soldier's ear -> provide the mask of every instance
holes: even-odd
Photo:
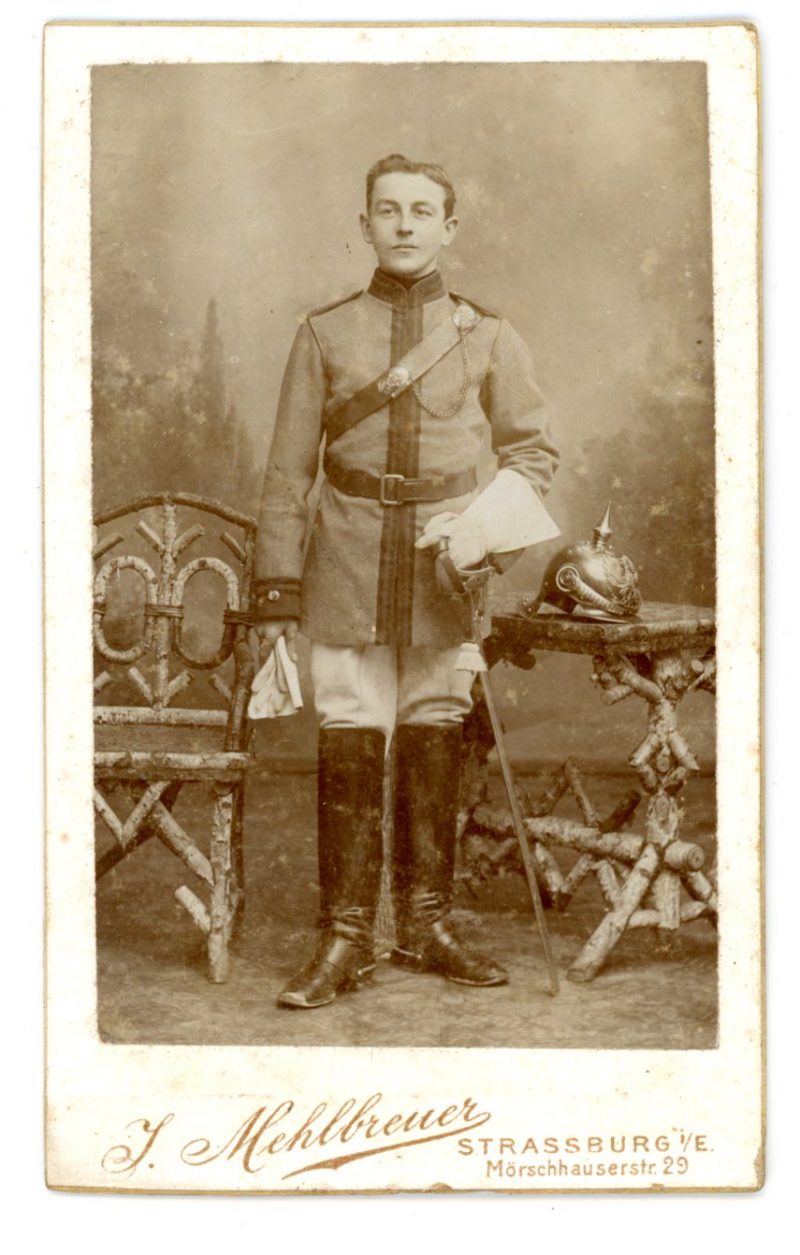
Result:
[[[372,236],[369,219],[364,213],[359,215],[359,220],[363,239],[368,243],[372,244]]]
[[[459,226],[459,219],[456,217],[451,217],[444,222],[444,233],[443,246],[448,246],[452,241],[455,236]]]

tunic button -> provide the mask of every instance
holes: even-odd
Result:
[[[267,594],[267,599],[271,602],[276,602],[280,599],[281,593],[276,589],[271,589]]]

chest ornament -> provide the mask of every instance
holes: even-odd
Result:
[[[399,395],[409,386],[411,379],[409,370],[401,364],[389,370],[385,376],[378,383],[378,389],[381,394],[392,399]]]

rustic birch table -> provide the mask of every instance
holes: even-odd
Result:
[[[543,796],[535,803],[529,802],[525,824],[540,876],[556,908],[566,910],[577,887],[587,875],[595,875],[605,903],[605,912],[567,974],[572,981],[592,981],[626,929],[653,926],[665,944],[671,943],[684,923],[703,917],[715,925],[717,905],[713,874],[705,870],[705,853],[701,846],[681,839],[680,793],[686,780],[700,768],[678,725],[678,707],[685,694],[698,688],[713,693],[715,676],[715,625],[713,612],[703,608],[644,602],[635,621],[614,623],[572,618],[562,614],[530,613],[526,597],[505,594],[491,602],[491,633],[485,645],[490,666],[501,659],[522,667],[532,667],[536,650],[584,654],[593,660],[592,680],[605,704],[614,704],[635,695],[646,704],[646,732],[627,760],[638,776],[644,796],[631,791],[605,820],[598,818],[583,785],[577,765],[570,759],[549,779]],[[485,715],[478,703],[465,729],[473,770],[473,787],[462,811],[462,845],[466,867],[488,869],[516,857],[510,815],[486,803],[487,789],[474,789],[475,762],[484,773],[491,743]],[[568,792],[575,798],[583,823],[552,814],[555,805]],[[643,834],[622,830],[644,799]],[[554,846],[577,855],[566,875],[552,853]]]

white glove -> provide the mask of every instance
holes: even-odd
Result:
[[[488,554],[514,551],[558,536],[560,531],[529,482],[509,467],[499,471],[492,482],[470,503],[460,516],[447,511],[430,519],[416,545],[417,549],[427,548],[443,538],[447,539],[450,557],[457,568],[462,569],[480,565]]]
[[[481,563],[487,552],[482,532],[462,525],[463,517],[450,512],[444,512],[429,520],[415,546],[419,549],[429,548],[442,539],[447,539],[449,556],[457,568],[462,569],[477,566]]]
[[[282,635],[277,641],[268,658],[254,678],[248,708],[248,718],[253,719],[278,717],[296,714],[303,706],[297,667],[289,656],[285,640]]]

